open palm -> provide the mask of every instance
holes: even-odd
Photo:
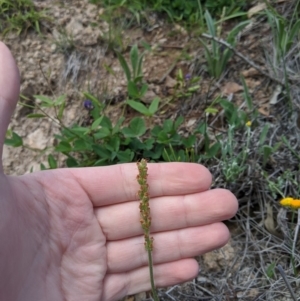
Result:
[[[40,172],[18,177],[10,177],[0,173],[0,300],[15,301],[55,300],[59,301],[80,300],[117,300],[125,295],[150,290],[149,272],[147,265],[147,255],[144,249],[142,229],[139,223],[139,203],[137,199],[138,185],[136,181],[137,169],[136,164],[123,164],[114,166],[76,169],[61,169]],[[210,173],[202,165],[179,163],[163,163],[161,164],[149,164],[149,175],[148,179],[151,200],[152,230],[154,241],[154,250],[153,254],[155,282],[158,287],[171,285],[194,278],[198,272],[198,264],[192,257],[224,245],[228,241],[229,232],[221,221],[234,215],[237,209],[236,199],[228,190],[209,190],[211,179]],[[18,72],[11,54],[4,44],[0,43],[0,148],[3,144],[6,129],[18,97],[19,85]]]

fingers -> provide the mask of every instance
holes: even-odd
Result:
[[[216,223],[214,224],[166,232],[157,233],[152,235],[154,239],[153,260],[153,264],[159,264],[176,261],[183,259],[190,258],[224,246],[228,242],[230,235],[228,229],[223,223]],[[111,242],[107,244],[108,273],[123,273],[148,265],[148,257],[144,247],[144,236],[140,236],[124,240]]]
[[[111,301],[118,300],[125,295],[132,295],[139,292],[148,291],[151,289],[149,275],[149,268],[145,266],[127,273],[109,274],[106,278],[104,285],[104,291],[102,297],[103,300]],[[185,259],[165,264],[155,265],[154,268],[154,279],[156,287],[165,287],[188,281],[196,277],[199,271],[198,263],[193,259]]]
[[[18,99],[20,86],[20,81],[19,72],[14,59],[11,53],[7,47],[0,41],[0,157],[2,157],[2,149],[5,137],[5,134],[12,114],[15,108]],[[2,163],[0,169],[2,172]]]
[[[0,41],[0,158],[2,158],[2,150],[6,132],[10,119],[16,105],[18,99],[20,86],[20,82],[19,73],[15,62],[8,48]],[[0,167],[0,172],[2,172],[2,161]]]
[[[84,168],[70,169],[66,171],[60,170],[61,178],[72,176],[87,194],[95,207],[109,205],[136,200],[139,187],[136,178],[138,174],[138,170],[135,163],[95,168]],[[207,169],[199,164],[187,163],[161,163],[157,164],[148,164],[148,180],[150,196],[152,197],[163,196],[182,195],[200,192],[208,189],[211,184],[211,175]],[[56,177],[59,175],[56,172]]]
[[[150,200],[150,207],[152,220],[151,233],[174,230],[189,227],[195,227],[225,220],[230,218],[235,215],[238,207],[237,201],[234,195],[229,191],[222,189],[217,189],[193,194],[179,196],[159,197]],[[140,219],[139,204],[138,200],[124,204],[119,204],[112,206],[100,208],[95,210],[96,216],[100,224],[102,229],[108,240],[115,240],[142,235],[142,230],[139,221]]]

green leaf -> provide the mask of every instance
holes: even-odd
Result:
[[[86,141],[83,139],[79,139],[81,138],[77,139],[73,142],[73,149],[71,150],[79,152],[80,151],[85,151],[92,150],[92,148],[90,144]]]
[[[105,127],[100,128],[94,135],[93,135],[96,140],[99,140],[107,137],[111,135],[111,133],[109,129]]]
[[[185,147],[188,148],[192,148],[195,144],[196,140],[196,136],[194,135],[190,135],[190,136],[186,138],[182,138],[182,142]]]
[[[242,83],[244,91],[244,98],[245,98],[248,109],[251,110],[253,109],[253,104],[251,96],[249,92],[249,90],[247,84],[246,84],[244,76],[241,76]]]
[[[74,159],[71,155],[66,161],[66,163],[67,167],[71,168],[74,167],[78,167],[79,165],[75,158]]]
[[[103,116],[103,118],[101,122],[101,126],[110,129],[108,130],[112,130],[112,125],[111,121],[107,116]]]
[[[215,157],[218,153],[221,147],[220,143],[218,142],[214,143],[209,149],[208,154],[209,158],[211,158]]]
[[[155,114],[158,109],[158,107],[160,99],[159,97],[155,97],[153,101],[151,103],[148,110],[151,115]]]
[[[117,157],[119,161],[119,163],[123,163],[132,162],[132,161],[134,157],[134,152],[133,152],[129,149],[124,150],[126,151],[120,151],[117,153]]]
[[[147,84],[143,84],[141,88],[139,93],[139,97],[142,98],[148,90],[148,85]]]
[[[40,164],[40,168],[43,172],[43,170],[47,170],[46,166],[42,163]]]
[[[145,123],[143,119],[138,117],[136,117],[131,120],[129,127],[126,127],[121,130],[125,137],[138,137],[142,135],[146,132],[146,128]]]
[[[12,137],[10,138],[5,138],[4,144],[10,146],[14,147],[18,147],[23,145],[23,141],[21,137],[19,135],[14,132],[12,132],[10,136]]]
[[[125,59],[120,52],[116,51],[117,56],[120,63],[123,69],[123,72],[124,70],[128,83],[131,79],[131,73],[127,63]]]
[[[64,95],[59,96],[56,100],[55,100],[53,104],[56,105],[61,105],[64,101],[65,103],[65,100],[66,96]]]
[[[129,81],[127,86],[128,92],[129,97],[134,98],[139,98],[140,95],[136,84],[133,81]]]
[[[183,123],[184,119],[184,117],[183,116],[179,116],[174,123],[174,129],[177,130],[179,126]]]
[[[57,162],[51,153],[50,155],[49,153],[48,158],[48,162],[50,169],[56,169],[57,167]]]
[[[164,121],[163,126],[163,131],[167,133],[171,133],[173,129],[173,121],[170,119],[168,119]]]
[[[125,117],[123,116],[121,117],[120,117],[113,129],[112,131],[112,135],[114,135],[120,131],[120,127],[125,119]]]
[[[61,141],[55,148],[56,151],[58,152],[62,152],[62,153],[66,152],[67,153],[72,151],[72,147],[71,147],[70,143],[69,143],[65,141]]]
[[[48,117],[46,115],[38,113],[31,113],[33,114],[29,114],[25,117],[30,118],[39,118]]]
[[[34,95],[34,96],[36,99],[41,101],[41,106],[44,107],[52,107],[54,104],[54,102],[52,101],[53,100],[45,96],[41,95]]]
[[[158,143],[162,143],[166,144],[169,143],[170,140],[168,134],[163,131],[161,131],[157,136],[157,141]]]
[[[132,119],[130,123],[130,128],[136,133],[136,137],[143,135],[146,131],[146,127],[145,122],[142,118],[138,117],[136,117]]]
[[[139,57],[138,48],[136,44],[132,46],[130,53],[130,57],[133,73],[134,77],[135,77],[139,75],[138,72],[138,63]]]
[[[93,149],[98,156],[102,159],[104,159],[109,160],[111,156],[111,152],[104,147],[105,146],[97,145],[93,145]]]
[[[127,100],[126,103],[131,107],[140,113],[145,115],[147,116],[152,115],[149,112],[148,108],[143,104],[140,102],[139,102],[132,100]]]
[[[271,146],[265,145],[262,147],[263,151],[263,166],[265,167],[269,159],[273,152],[273,148]]]
[[[91,126],[91,130],[95,130],[100,124],[102,122],[103,116],[101,116],[95,120],[92,124]]]
[[[113,137],[112,137],[106,145],[107,149],[113,152],[118,152],[120,147],[120,137],[116,136],[115,136]]]
[[[259,140],[259,146],[262,146],[264,143],[266,139],[268,131],[269,131],[270,125],[271,124],[265,124],[261,132]]]
[[[66,101],[62,102],[59,108],[58,115],[57,117],[60,121],[62,118],[65,107],[66,102],[64,102]]]
[[[205,113],[214,114],[218,113],[218,109],[210,107],[209,107],[205,109]]]
[[[275,272],[276,262],[271,262],[273,263],[269,264],[266,270],[266,275],[270,278],[274,279],[275,275]]]

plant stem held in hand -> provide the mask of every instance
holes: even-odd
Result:
[[[137,180],[140,186],[140,191],[139,189],[138,194],[140,201],[140,206],[139,204],[141,220],[140,221],[142,228],[144,232],[145,244],[145,248],[148,254],[148,261],[150,274],[150,278],[153,298],[155,301],[159,301],[155,287],[154,281],[153,268],[152,254],[153,246],[153,237],[150,237],[150,231],[151,221],[149,201],[149,197],[147,179],[148,174],[147,173],[148,168],[147,167],[147,160],[143,159],[137,163],[139,173],[137,177]]]

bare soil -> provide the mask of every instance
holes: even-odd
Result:
[[[147,23],[126,29],[126,18],[114,20],[114,29],[105,19],[107,12],[85,1],[70,0],[66,1],[39,0],[34,2],[39,9],[46,9],[51,21],[42,23],[42,36],[32,31],[20,36],[10,34],[4,39],[15,57],[22,77],[21,94],[27,98],[20,101],[33,106],[37,103],[33,95],[45,95],[54,98],[64,94],[67,100],[64,122],[67,125],[86,122],[90,113],[83,106],[84,100],[83,91],[88,91],[108,105],[108,114],[114,120],[121,115],[123,102],[126,98],[126,81],[124,73],[114,53],[110,48],[112,42],[117,41],[115,47],[119,47],[127,58],[131,44],[138,44],[142,50],[142,40],[151,45],[155,50],[145,56],[144,71],[145,78],[150,88],[144,102],[148,102],[155,96],[159,96],[163,103],[163,108],[155,117],[154,124],[160,124],[166,119],[181,115],[185,116],[184,132],[189,133],[204,116],[204,110],[218,95],[231,100],[238,106],[244,106],[243,89],[240,76],[243,74],[255,105],[264,120],[274,122],[284,118],[281,111],[270,103],[277,85],[269,78],[263,75],[239,57],[234,56],[222,78],[217,81],[212,80],[206,72],[204,52],[197,34],[188,33],[183,27],[169,23],[155,14],[150,15]],[[232,239],[228,245],[221,249],[199,257],[200,269],[199,276],[191,282],[159,291],[162,300],[292,300],[280,276],[273,279],[263,278],[257,258],[264,247],[268,249],[267,236],[271,234],[265,229],[249,243],[246,239],[245,231],[250,231],[246,220],[251,200],[246,186],[243,192],[244,197],[238,219],[228,223],[232,234]],[[5,146],[3,156],[5,174],[19,175],[39,170],[41,163],[48,165],[47,156],[56,142],[54,137],[59,131],[59,125],[49,119],[30,119],[26,117],[29,113],[38,112],[38,108],[32,109],[19,104],[13,117],[10,127],[22,137],[26,147],[16,148]],[[266,62],[266,55],[272,53],[270,42],[270,28],[263,19],[253,18],[251,24],[240,36],[237,50],[256,62],[265,72],[270,72],[271,68]],[[189,74],[201,76],[199,91],[190,99],[176,99],[176,75],[180,68],[184,75]],[[127,301],[145,300],[149,295],[145,293],[127,297]],[[264,228],[265,211],[257,214],[255,221]],[[280,1],[278,9],[285,10],[288,6],[290,1]],[[136,114],[128,109],[126,116],[128,121]],[[256,250],[255,239],[265,241]],[[265,271],[267,265],[275,260],[273,254],[266,263]],[[60,166],[64,167],[64,157],[59,157]],[[299,286],[297,282],[294,287],[299,293]],[[235,24],[227,23],[228,30]],[[213,172],[218,167],[208,166]],[[276,238],[274,244],[283,242]],[[293,127],[293,131],[299,131],[298,127]],[[48,110],[49,116],[55,112]],[[245,228],[241,227],[239,222],[243,223]],[[111,33],[114,39],[108,38]]]

